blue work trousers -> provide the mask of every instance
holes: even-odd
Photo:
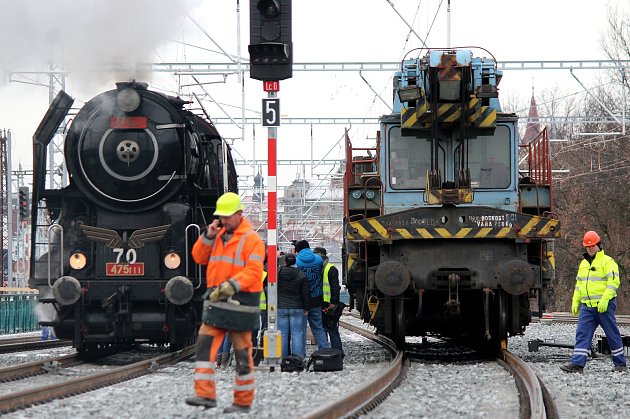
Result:
[[[339,326],[337,321],[333,323],[329,323],[328,325],[324,325],[324,328],[330,340],[331,348],[343,350],[342,343],[339,331]]]
[[[232,344],[228,333],[226,333],[225,337],[220,350],[219,352],[221,353],[225,353],[229,354],[231,350]]]
[[[278,328],[281,332],[282,346],[282,357],[284,358],[291,354],[297,356],[301,356],[303,359],[306,355],[305,340],[306,333],[304,321],[305,317],[303,309],[278,309]]]
[[[623,353],[623,345],[619,329],[617,325],[615,316],[616,304],[616,298],[609,301],[606,313],[599,313],[597,307],[589,307],[584,304],[580,307],[577,327],[576,332],[576,341],[571,361],[575,365],[583,367],[586,363],[588,353],[591,348],[593,335],[598,325],[600,325],[604,331],[609,344],[614,365],[619,366],[626,365],[626,360]]]
[[[308,309],[308,316],[304,318],[304,329],[306,329],[306,323],[307,319],[311,329],[312,334],[316,341],[318,349],[323,349],[331,347],[327,337],[326,331],[324,330],[323,323],[323,313],[321,307],[314,307]],[[305,333],[304,342],[306,348],[306,335]]]

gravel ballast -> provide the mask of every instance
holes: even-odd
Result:
[[[413,362],[405,383],[390,395],[386,404],[367,415],[374,418],[443,418],[518,417],[518,401],[514,381],[510,375],[497,364],[486,362],[454,364],[426,363]],[[185,405],[184,399],[193,395],[193,377],[194,363],[190,361],[162,369],[153,374],[95,391],[8,414],[6,418],[152,418],[199,418],[230,417],[222,413],[223,408],[231,404],[234,373],[233,367],[219,368],[217,374],[218,408],[206,409]],[[538,339],[573,344],[576,324],[547,324],[533,323],[528,328],[525,335],[511,338],[508,349],[528,362],[541,377],[555,398],[562,418],[586,417],[627,418],[630,414],[630,373],[612,373],[610,356],[598,354],[597,359],[590,359],[583,374],[569,374],[561,371],[558,366],[570,359],[571,349],[542,347],[536,352],[528,352],[528,340]],[[256,371],[256,400],[249,416],[260,418],[297,418],[361,384],[391,359],[389,354],[377,345],[341,328],[346,355],[343,371],[327,373],[289,373]],[[630,327],[622,328],[622,334],[630,334]],[[0,366],[5,355],[0,355]],[[604,334],[599,328],[595,334]],[[470,392],[476,386],[479,391]],[[21,353],[20,358],[29,358]]]

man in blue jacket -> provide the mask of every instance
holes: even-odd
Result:
[[[295,251],[297,254],[297,268],[304,272],[308,279],[310,292],[310,301],[307,318],[313,335],[317,343],[318,349],[330,348],[330,344],[325,330],[323,326],[323,313],[322,309],[323,303],[323,291],[322,287],[323,261],[321,257],[311,251],[308,241],[301,240],[295,243]]]

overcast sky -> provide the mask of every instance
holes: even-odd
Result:
[[[47,70],[51,62],[68,71],[65,90],[75,98],[75,107],[101,91],[114,88],[114,82],[133,79],[149,81],[154,88],[175,92],[177,88],[176,78],[168,74],[152,75],[130,70],[118,71],[139,62],[228,62],[222,55],[183,44],[218,50],[209,37],[230,54],[237,55],[237,0],[206,1],[128,0],[95,1],[91,0],[2,0],[0,7],[0,128],[11,129],[13,137],[12,167],[32,168],[32,136],[47,108],[49,99],[47,87],[8,81],[17,80],[48,84],[48,76],[24,73]],[[601,44],[610,7],[629,8],[630,1],[556,0],[451,0],[451,46],[479,46],[488,50],[499,60],[574,60],[605,59]],[[388,62],[400,60],[406,52],[422,44],[386,0],[295,0],[293,6],[294,62]],[[295,72],[293,79],[281,82],[281,114],[293,117],[377,117],[388,111],[357,73]],[[333,147],[343,134],[344,126],[314,126],[312,135],[310,127],[284,125],[279,130],[279,158],[311,159],[311,134],[315,144],[314,159],[319,160],[332,148],[329,158],[343,158],[342,147]],[[431,48],[446,47],[447,0],[391,0],[396,9]],[[528,101],[534,84],[537,91],[556,86],[568,92],[581,90],[567,70],[505,71],[500,94],[516,94]],[[207,90],[233,118],[241,117],[241,87],[235,75],[221,76],[198,76],[206,85]],[[235,138],[234,149],[245,158],[252,159],[254,129],[256,137],[256,158],[266,158],[266,128],[246,126],[244,140],[238,127],[222,125],[218,128],[225,137]],[[249,79],[246,73],[245,98],[246,116],[255,116],[264,94],[261,82]],[[391,74],[365,71],[363,75],[385,100],[391,100]],[[249,1],[240,1],[241,53],[247,58]],[[353,126],[349,132],[358,143],[375,136],[375,126]],[[282,168],[280,184],[287,184],[301,168]],[[226,116],[216,105],[205,102],[211,116]],[[577,74],[588,83],[595,83],[593,72],[581,71]],[[317,168],[314,173],[324,173],[332,168]],[[193,19],[203,28],[208,37],[194,24]],[[183,85],[193,80],[181,79]]]

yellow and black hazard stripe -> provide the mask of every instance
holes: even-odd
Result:
[[[416,101],[416,108],[409,108],[403,107],[401,111],[401,127],[405,129],[412,128],[420,128],[428,118],[427,112],[429,108],[426,98],[423,96]]]
[[[394,228],[387,228],[376,218],[362,220],[349,223],[347,230],[347,240],[389,240],[412,239],[474,239],[497,238],[551,238],[559,236],[558,220],[532,216],[528,222],[520,228],[516,226],[508,227],[465,227],[454,229],[434,227],[398,226]]]
[[[475,112],[467,117],[467,121],[477,127],[484,128],[491,128],[496,126],[497,113],[495,108],[492,108],[488,106],[481,107]]]
[[[437,121],[440,123],[453,123],[459,120],[462,114],[462,107],[461,103],[447,103],[443,104],[440,104],[437,109]],[[481,102],[478,98],[472,97],[469,102],[466,111],[467,121],[475,114],[478,113],[481,107]]]
[[[432,114],[428,112],[430,108],[434,108],[436,115],[436,119],[438,123],[454,123],[460,120],[462,116],[462,103],[446,103],[438,104],[430,107],[425,97],[421,97],[417,102],[415,108],[407,108],[403,107],[401,111],[401,127],[404,129],[415,129],[426,128],[431,121]],[[472,96],[467,106],[465,115],[467,122],[479,126],[490,126],[487,124],[496,122],[496,111],[493,112],[494,118],[492,119],[488,107],[481,107],[481,100]],[[486,108],[486,112],[482,109]]]

